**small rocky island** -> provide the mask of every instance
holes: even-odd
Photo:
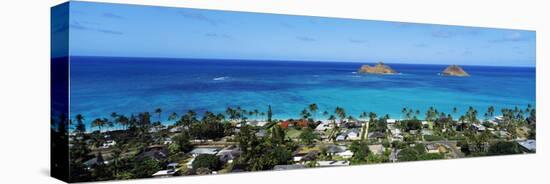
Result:
[[[442,75],[447,76],[453,76],[466,77],[470,75],[459,66],[457,65],[449,65],[442,73]]]
[[[361,67],[358,71],[359,73],[374,74],[396,74],[397,72],[388,66],[381,62],[380,62],[375,65],[376,66],[362,65]]]

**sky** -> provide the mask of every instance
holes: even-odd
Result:
[[[55,23],[60,21],[52,21],[52,35],[69,32],[69,52],[71,56],[159,57],[182,58],[237,59],[260,60],[288,60],[311,61],[351,62],[370,63],[374,62],[397,63],[514,66],[535,66],[535,54],[536,40],[534,31],[439,25],[350,19],[346,19],[300,16],[179,8],[81,2],[72,1],[70,5],[70,15],[67,24]],[[52,13],[53,19],[60,18],[67,15]],[[51,51],[54,57],[64,54]]]

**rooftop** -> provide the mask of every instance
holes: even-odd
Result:
[[[211,148],[197,148],[193,149],[190,153],[195,155],[196,153],[196,155],[205,154],[209,154],[213,155],[217,153],[221,150],[221,148],[213,147]]]
[[[346,166],[350,164],[348,161],[319,161],[317,162],[320,167],[337,166]]]
[[[530,151],[536,151],[536,140],[530,139],[529,140],[519,141],[518,142],[519,145],[526,149]]]

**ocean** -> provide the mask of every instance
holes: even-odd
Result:
[[[238,60],[134,58],[108,57],[82,57],[71,56],[70,61],[70,108],[72,119],[77,114],[83,114],[88,123],[99,117],[109,118],[111,112],[128,115],[147,111],[152,113],[156,108],[161,108],[163,121],[173,112],[182,114],[189,110],[194,110],[200,114],[205,111],[224,112],[227,107],[239,107],[249,110],[257,109],[261,112],[267,111],[268,104],[272,106],[274,119],[299,118],[302,110],[312,103],[316,103],[319,109],[314,116],[318,119],[327,119],[321,112],[326,111],[333,114],[336,106],[343,107],[348,115],[358,117],[361,112],[374,112],[381,116],[387,114],[396,119],[403,118],[401,111],[403,107],[421,110],[419,119],[431,105],[441,112],[451,113],[455,106],[458,110],[457,117],[471,106],[477,109],[481,117],[489,106],[494,106],[498,115],[501,108],[525,107],[529,104],[535,105],[536,91],[535,67],[461,66],[472,76],[468,77],[450,77],[437,75],[447,66],[443,65],[397,64],[385,63],[401,73],[396,75],[367,75],[355,73],[362,63],[328,62],[262,61]]]

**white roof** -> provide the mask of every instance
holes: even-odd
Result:
[[[518,144],[527,149],[532,151],[535,150],[536,150],[536,140],[529,139],[529,140],[522,141],[518,141]]]
[[[386,122],[389,123],[394,123],[397,121],[394,119],[387,119]]]
[[[336,153],[337,155],[342,156],[353,156],[353,152],[349,150],[346,150],[346,151],[338,153]]]
[[[480,124],[472,124],[473,126],[480,130],[485,130],[485,126],[484,126]]]
[[[152,176],[156,177],[159,176],[166,176],[175,174],[179,169],[174,169],[176,170],[161,170],[153,174]]]
[[[196,148],[191,151],[191,154],[209,154],[213,155],[217,153],[221,149],[219,148]]]
[[[318,130],[322,130],[320,131],[325,130],[328,128],[328,124],[324,123],[322,123],[318,125],[315,129]]]
[[[355,131],[350,131],[346,134],[349,136],[355,136],[359,135],[359,133]]]
[[[346,166],[350,164],[348,161],[319,161],[317,162],[320,167],[327,166]]]

